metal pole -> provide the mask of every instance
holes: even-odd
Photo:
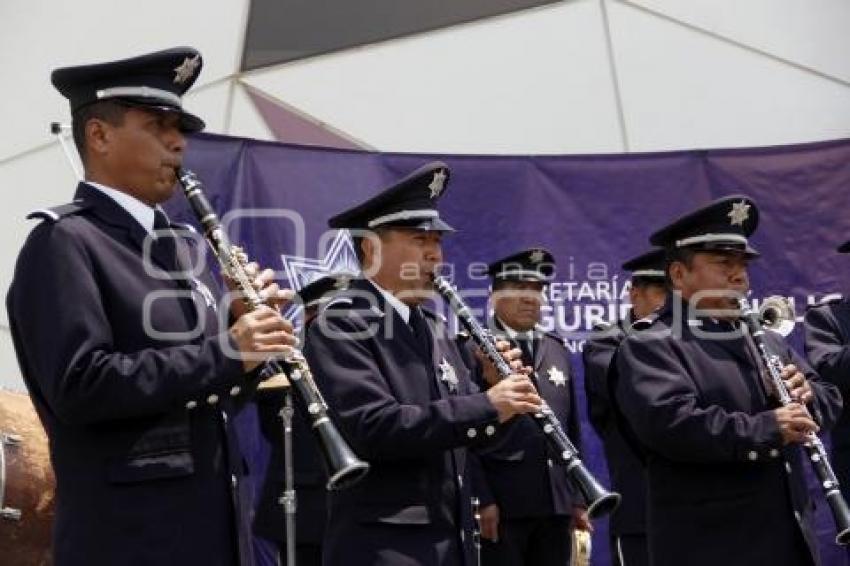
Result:
[[[286,566],[296,566],[295,548],[296,544],[296,495],[294,481],[292,423],[294,412],[290,388],[284,388],[284,405],[279,414],[282,420],[283,426],[284,454],[284,491],[278,502],[284,505],[286,541]]]

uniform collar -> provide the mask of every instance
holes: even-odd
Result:
[[[410,307],[401,301],[391,293],[380,286],[372,279],[367,279],[381,294],[389,306],[396,310],[406,324],[409,324],[410,312]]]
[[[520,332],[512,328],[499,318],[495,317],[498,324],[504,331],[511,340],[523,339],[528,340],[533,340],[535,336],[534,329],[524,332]]]
[[[96,189],[111,199],[122,208],[145,229],[150,236],[155,237],[154,232],[154,219],[155,209],[132,196],[119,190],[97,183],[90,181],[85,181],[86,184]]]

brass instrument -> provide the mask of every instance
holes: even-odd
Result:
[[[291,347],[288,353],[279,358],[273,358],[265,362],[260,372],[263,381],[285,375],[294,394],[306,410],[306,416],[319,446],[328,474],[327,490],[345,489],[363,478],[369,469],[369,464],[359,459],[342,436],[328,414],[328,408],[315,383],[309,366],[302,352]],[[205,237],[221,265],[223,273],[234,281],[247,307],[252,311],[265,303],[253,286],[245,268],[247,260],[243,252],[232,245],[224,231],[218,218],[203,192],[202,185],[193,172],[179,169],[177,176],[187,198],[204,231]]]

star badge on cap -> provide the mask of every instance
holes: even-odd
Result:
[[[182,63],[178,67],[174,68],[175,75],[174,79],[174,83],[181,84],[183,83],[192,77],[200,64],[200,55],[196,55],[193,57],[186,57]]]
[[[440,379],[442,381],[446,384],[450,392],[456,393],[458,388],[458,379],[455,371],[452,365],[444,358],[443,358],[439,366],[441,372]]]
[[[548,374],[548,379],[556,386],[565,386],[567,379],[563,372],[553,365],[547,372]]]
[[[743,201],[732,203],[732,208],[728,215],[731,225],[739,225],[743,226],[744,222],[749,219],[749,213],[750,205]]]
[[[430,196],[432,199],[440,196],[444,188],[444,186],[447,176],[444,170],[440,169],[435,171],[431,182],[428,186],[431,192]]]
[[[535,264],[539,264],[544,260],[545,254],[544,250],[537,249],[529,254],[529,261]]]

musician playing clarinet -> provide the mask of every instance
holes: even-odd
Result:
[[[801,445],[810,433],[831,428],[841,411],[841,396],[834,386],[821,381],[809,365],[786,345],[777,333],[768,332],[764,339],[789,363],[780,372],[794,402],[782,406],[750,333],[741,325],[738,301],[749,289],[748,264],[759,255],[748,242],[758,223],[758,206],[747,197],[730,195],[686,215],[651,235],[650,243],[666,248],[666,274],[671,292],[661,310],[635,324],[643,330],[626,337],[616,355],[617,375],[630,377],[613,382],[616,404],[625,424],[624,436],[632,439],[645,463],[648,483],[648,532],[650,561],[655,566],[748,566],[759,564],[796,566],[820,563],[812,524],[812,508],[805,481]]]
[[[307,331],[305,353],[331,410],[355,451],[371,464],[370,474],[350,489],[331,493],[323,554],[324,566],[457,566],[473,564],[470,486],[467,474],[468,448],[498,437],[500,424],[516,415],[540,410],[540,399],[527,375],[516,373],[484,392],[477,391],[458,346],[441,317],[421,304],[432,295],[432,273],[442,261],[442,235],[454,230],[440,216],[436,205],[448,187],[449,171],[445,164],[437,162],[423,166],[375,196],[329,219],[330,228],[351,230],[364,277],[355,280],[322,309]],[[505,351],[504,357],[520,368],[519,351]]]
[[[53,542],[56,566],[135,564],[140,566],[253,565],[249,486],[231,420],[258,383],[254,368],[262,357],[283,351],[294,342],[292,328],[274,308],[264,307],[247,314],[239,301],[221,304],[216,284],[206,269],[197,269],[187,243],[159,206],[175,193],[175,168],[180,166],[186,144],[185,133],[202,130],[204,122],[182,108],[181,97],[199,76],[202,55],[192,48],[176,48],[118,61],[58,69],[52,75],[53,84],[70,102],[74,139],[86,173],[70,203],[31,214],[42,221],[33,229],[20,254],[7,300],[12,335],[22,374],[49,437],[56,482],[57,506]],[[264,271],[255,283],[274,305],[289,296],[271,282],[271,271]]]
[[[805,350],[809,361],[822,378],[838,387],[846,401],[850,395],[850,295],[827,300],[807,310],[804,321]],[[845,408],[830,435],[832,464],[845,500],[850,496],[850,411]],[[850,254],[850,240],[837,247],[837,253]]]
[[[493,449],[482,453],[479,457],[483,471],[473,487],[481,503],[482,565],[487,566],[563,566],[570,561],[571,529],[591,530],[581,495],[575,492],[557,455],[551,453],[545,439],[545,433],[528,418],[520,418],[507,425],[503,440]],[[510,342],[521,350],[523,365],[532,369],[532,379],[576,446],[580,447],[581,435],[573,372],[568,351],[558,334],[544,331],[539,325],[546,286],[554,277],[555,263],[552,254],[543,248],[531,248],[512,254],[490,264],[488,270],[492,283],[491,304],[495,312],[490,324],[493,334]],[[486,380],[481,383],[484,389],[490,385]]]

